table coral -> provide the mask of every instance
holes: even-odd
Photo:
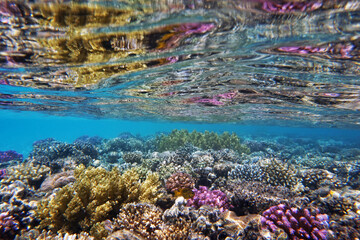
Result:
[[[272,232],[276,232],[279,228],[285,231],[289,238],[294,240],[301,239],[310,239],[323,240],[327,239],[328,231],[326,228],[328,227],[328,216],[325,214],[321,214],[317,211],[312,212],[308,209],[302,209],[283,204],[278,204],[280,205],[273,206],[263,212],[261,219],[261,224],[264,228],[268,229]]]
[[[120,172],[116,167],[109,171],[102,168],[85,167],[82,165],[73,172],[76,180],[72,185],[67,185],[57,192],[54,198],[42,201],[38,206],[37,215],[41,220],[40,227],[56,231],[61,229],[71,233],[78,233],[82,231],[92,231],[92,227],[98,223],[116,216],[117,211],[123,204],[131,202],[144,202],[153,203],[159,198],[158,188],[160,184],[158,175],[149,173],[145,181],[141,182],[137,173],[134,169],[127,170],[124,174],[120,174]]]

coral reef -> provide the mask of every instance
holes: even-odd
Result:
[[[9,240],[14,239],[14,238],[16,234],[19,230],[19,222],[15,220],[13,216],[9,215],[9,213],[7,212],[1,212],[0,215],[0,238],[4,240]]]
[[[187,205],[190,206],[197,208],[197,209],[204,205],[207,205],[216,208],[220,209],[222,212],[230,208],[231,206],[227,197],[226,194],[219,190],[208,190],[208,188],[204,186],[199,186],[199,189],[193,189],[194,195],[195,193],[194,197],[188,200]]]
[[[263,174],[263,169],[257,164],[243,164],[241,165],[237,165],[234,167],[232,169],[228,174],[231,179],[239,179],[249,181],[262,181],[264,173]]]
[[[16,166],[10,167],[7,169],[7,173],[5,177],[2,181],[2,182],[6,183],[10,183],[17,180],[20,180],[26,184],[37,189],[38,188],[39,188],[41,184],[46,177],[50,172],[50,168],[46,166],[35,165],[31,163],[23,163],[21,164]]]
[[[180,172],[172,174],[167,180],[166,183],[166,189],[171,192],[173,192],[177,191],[181,189],[193,189],[195,186],[195,182],[194,180],[189,174],[181,172]]]
[[[186,239],[189,233],[190,229],[190,223],[186,221],[177,222],[173,224],[166,224],[162,219],[162,210],[151,204],[141,203],[135,204],[131,203],[123,206],[120,210],[118,217],[111,223],[107,223],[115,233],[118,237],[119,234],[118,230],[125,230],[135,234],[135,236],[145,239],[161,239],[165,240],[182,239]],[[106,239],[111,239],[115,235],[111,235]],[[123,231],[122,234],[126,234]]]
[[[54,234],[53,232],[49,231],[44,231],[40,232],[40,231],[36,229],[31,229],[33,230],[26,231],[21,233],[21,235],[17,235],[15,239],[16,240],[94,240],[94,237],[92,237],[87,233],[83,232],[79,234],[59,233]]]
[[[190,133],[186,130],[174,130],[168,135],[162,135],[157,137],[157,148],[160,152],[168,150],[175,150],[186,145],[188,143],[205,150],[210,149],[219,150],[225,148],[232,149],[240,153],[249,153],[249,148],[245,145],[241,144],[238,136],[234,133],[230,134],[227,131],[220,135],[213,132],[206,131],[203,133],[198,132],[195,130]]]
[[[344,183],[343,185],[340,180],[338,180],[335,174],[329,172],[329,171],[322,169],[309,169],[305,170],[301,173],[303,185],[310,188],[311,189],[316,189],[318,188],[327,186],[333,188],[339,188],[343,187]]]
[[[228,182],[224,190],[229,193],[230,200],[233,207],[233,211],[235,211],[237,215],[254,214],[258,214],[270,207],[282,203],[291,203],[295,202],[300,203],[304,200],[306,203],[306,199],[296,198],[296,194],[288,189],[288,188],[280,186],[272,186],[261,182],[240,180]]]
[[[117,209],[123,204],[131,202],[146,202],[153,203],[159,198],[158,188],[160,184],[159,179],[157,174],[149,174],[144,182],[140,182],[138,174],[135,169],[127,170],[124,174],[120,174],[119,170],[115,168],[110,171],[100,168],[96,168],[90,167],[86,168],[82,165],[73,172],[76,180],[73,185],[67,185],[59,190],[53,198],[40,202],[37,211],[37,215],[41,220],[40,227],[56,231],[61,229],[67,232],[74,233],[79,233],[82,231],[92,231],[96,224],[110,218],[115,217]]]
[[[4,178],[6,175],[6,171],[7,173],[6,169],[0,169],[0,180]]]
[[[86,142],[77,142],[73,144],[63,143],[50,138],[44,140],[38,141],[33,144],[33,149],[29,155],[28,161],[32,162],[35,165],[45,165],[49,167],[54,174],[63,170],[67,170],[75,168],[79,164],[89,165],[90,161],[97,158],[98,152],[95,147],[91,144]]]
[[[301,209],[293,207],[283,204],[278,204],[280,205],[273,206],[263,212],[261,219],[261,223],[263,227],[269,230],[274,233],[280,228],[287,234],[290,239],[320,239],[324,240],[327,239],[328,232],[327,228],[329,223],[328,222],[328,216],[325,214],[321,214],[317,211],[312,212],[308,209]]]
[[[23,159],[23,155],[18,153],[17,152],[12,150],[7,150],[9,151],[0,151],[0,163],[2,163],[10,161],[14,161],[14,160],[18,161],[22,161]]]
[[[143,159],[143,154],[139,151],[136,151],[132,152],[126,152],[122,155],[122,159],[127,163],[139,163],[137,164],[141,163],[142,157]]]
[[[263,180],[268,183],[274,186],[282,186],[290,188],[293,188],[299,181],[299,180],[296,175],[296,171],[293,165],[291,165],[287,164],[275,159],[266,159],[261,162],[261,166],[263,169],[264,175]]]

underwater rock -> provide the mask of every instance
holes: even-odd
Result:
[[[51,191],[56,188],[62,187],[70,183],[70,182],[74,182],[76,180],[74,176],[74,172],[72,171],[65,171],[67,172],[62,172],[51,175],[46,178],[42,183],[39,190],[44,192],[48,192]]]

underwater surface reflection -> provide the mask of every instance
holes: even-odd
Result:
[[[303,124],[323,124],[329,126],[359,126],[359,12],[360,4],[356,1],[285,1],[265,0],[239,1],[87,1],[83,3],[64,1],[28,1],[24,2],[4,1],[0,3],[0,25],[2,30],[0,37],[0,108],[5,109],[48,112],[52,114],[130,119],[157,119],[218,122],[231,122],[291,120]]]

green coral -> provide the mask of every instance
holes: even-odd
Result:
[[[162,135],[158,136],[156,140],[157,150],[160,151],[175,150],[179,148],[184,146],[189,143],[195,146],[205,150],[210,149],[218,150],[226,148],[232,149],[240,153],[249,153],[250,149],[245,145],[240,143],[240,138],[234,133],[225,132],[221,134],[218,134],[214,132],[205,131],[204,133],[198,132],[195,130],[190,133],[186,130],[174,130],[168,135]]]
[[[72,185],[68,185],[64,187],[56,194],[54,198],[43,201],[38,204],[37,215],[40,220],[40,228],[46,228],[55,231],[61,230],[72,233],[80,233],[81,231],[92,232],[92,228],[102,221],[115,217],[118,211],[124,203],[139,202],[154,203],[160,196],[158,189],[160,183],[158,174],[152,173],[148,174],[145,180],[141,183],[139,175],[135,169],[128,170],[122,174],[117,168],[108,171],[102,168],[97,168],[80,166],[75,171],[76,182]]]

